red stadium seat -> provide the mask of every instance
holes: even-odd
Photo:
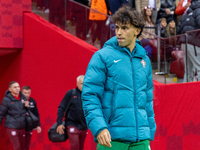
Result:
[[[179,50],[174,50],[176,51],[172,51],[171,54],[174,59],[174,60],[170,65],[170,72],[174,74],[176,74],[177,78],[183,78],[185,70],[183,69],[185,68],[184,61],[184,55],[183,51]]]

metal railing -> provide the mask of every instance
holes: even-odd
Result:
[[[108,16],[96,10],[72,0],[64,0],[64,4],[56,8],[50,4],[49,9],[49,13],[45,13],[36,9],[37,7],[33,8],[33,12],[34,12],[52,23],[51,18],[52,20],[52,15],[56,15],[55,16],[54,20],[62,22],[63,21],[58,19],[60,19],[58,14],[64,15],[64,29],[61,24],[57,23],[54,24],[63,29],[71,34],[80,38],[100,49],[105,41],[111,37],[115,35],[115,25],[111,22],[109,14]],[[168,83],[172,82],[167,80],[167,75],[172,74],[176,74],[172,77],[182,78],[182,76],[180,77],[175,73],[171,71],[171,65],[176,61],[171,54],[172,51],[176,51],[177,49],[183,53],[184,57],[184,66],[185,64],[184,71],[185,81],[180,82],[187,82],[192,80],[188,80],[191,73],[189,70],[191,70],[188,64],[191,58],[190,57],[191,53],[188,52],[188,46],[191,42],[188,43],[188,38],[190,38],[190,42],[194,37],[198,44],[200,41],[200,37],[191,36],[195,33],[199,33],[200,36],[200,30],[191,31],[181,35],[173,36],[166,38],[160,37],[160,27],[154,27],[144,27],[147,28],[153,28],[157,29],[157,34],[158,35],[146,32],[147,33],[154,36],[154,39],[148,39],[151,40],[155,40],[153,45],[153,47],[151,43],[153,53],[151,58],[153,66],[153,70],[155,70],[155,75],[165,77],[159,82]],[[103,21],[97,21],[89,19],[89,15],[91,11],[98,13],[105,16],[107,18]],[[109,31],[102,35],[100,28],[104,26],[103,30],[107,29]],[[82,37],[76,32],[85,32]],[[80,19],[83,21],[82,27],[79,25]],[[78,19],[79,15],[82,15],[83,17]],[[60,10],[64,10],[64,12],[59,12]],[[175,43],[175,45],[171,45],[171,43]],[[181,47],[185,44],[185,48]],[[200,48],[200,45],[197,45],[197,50],[199,46]],[[196,59],[200,59],[197,56]],[[197,41],[199,37],[199,42]],[[199,70],[197,67],[195,69]],[[197,70],[194,74],[198,72]]]

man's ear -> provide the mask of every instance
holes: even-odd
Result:
[[[136,28],[135,33],[136,36],[139,35],[140,31],[141,33],[141,28]]]

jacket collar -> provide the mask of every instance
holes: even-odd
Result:
[[[13,97],[11,93],[8,89],[5,94],[5,96],[9,98],[13,101],[17,100],[18,101],[14,96]],[[23,95],[21,91],[20,91],[19,95],[20,93],[20,101],[22,99],[26,100],[25,96]]]
[[[135,47],[132,52],[133,53],[131,53],[129,48],[125,47],[120,47],[118,43],[117,38],[115,35],[114,37],[113,37],[104,44],[104,47],[110,46],[117,50],[123,51],[128,53],[131,57],[135,57],[144,58],[147,54],[146,50],[143,48],[141,43],[137,38],[135,43]]]
[[[200,8],[200,1],[198,0],[194,0],[196,1],[193,0],[192,4],[191,5],[188,10],[187,13],[189,13],[195,10]]]
[[[76,87],[76,91],[80,93],[81,93],[81,92],[78,87]]]

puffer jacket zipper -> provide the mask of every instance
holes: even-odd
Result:
[[[138,137],[138,124],[137,117],[136,104],[136,90],[135,86],[134,73],[133,65],[132,60],[132,56],[130,60],[131,61],[132,73],[133,82],[134,94],[134,110],[135,114],[136,126],[136,141],[139,142]]]
[[[135,114],[136,126],[136,142],[139,142],[138,135],[138,123],[137,118],[136,103],[136,92],[135,88],[136,90],[135,86],[134,73],[133,65],[132,60],[133,62],[133,57],[131,53],[129,52],[131,51],[126,50],[126,51],[130,57],[131,66],[132,70],[132,77],[133,83],[134,97],[134,110]]]

